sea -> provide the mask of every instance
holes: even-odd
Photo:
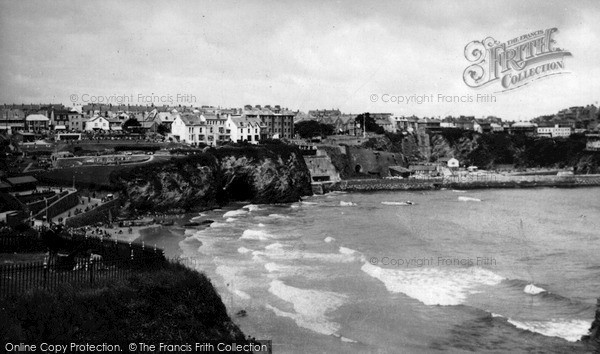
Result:
[[[295,203],[263,205],[242,203],[189,216],[191,222],[215,220],[209,227],[188,227],[180,230],[181,236],[171,254],[207,275],[219,292],[233,320],[249,337],[272,340],[274,353],[388,353],[473,352],[520,353],[585,352],[586,348],[579,340],[590,329],[600,291],[600,188],[544,189],[453,190],[346,193],[338,192],[308,197]]]

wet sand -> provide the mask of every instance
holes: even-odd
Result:
[[[166,257],[169,258],[174,258],[180,256],[181,254],[179,243],[187,237],[184,234],[185,228],[179,227],[175,225],[167,226],[156,225],[153,227],[140,227],[137,238],[135,238],[133,242],[138,243],[144,242],[147,247],[154,247],[155,244],[157,248],[163,249]]]

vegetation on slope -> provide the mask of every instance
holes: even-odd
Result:
[[[5,342],[40,342],[44,341],[65,342],[114,343],[141,342],[155,343],[159,341],[171,342],[216,340],[243,343],[244,335],[228,316],[224,304],[206,276],[175,263],[167,263],[163,268],[152,270],[140,271],[125,281],[110,281],[97,288],[75,288],[67,286],[52,292],[38,290],[4,301],[0,309],[0,338]]]

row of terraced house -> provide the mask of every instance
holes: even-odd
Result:
[[[195,107],[179,106],[175,107],[163,106],[100,105],[96,104],[81,106],[81,113],[58,104],[46,105],[5,105],[0,108],[0,130],[6,130],[10,134],[17,132],[44,133],[48,131],[65,132],[112,132],[122,130],[125,122],[131,119],[138,121],[137,130],[141,132],[152,131],[156,132],[161,124],[166,132],[174,139],[191,144],[200,144],[215,145],[219,142],[231,141],[256,143],[264,139],[294,138],[294,117],[296,113],[277,105],[255,106],[247,105],[242,108],[234,108],[226,109],[209,106]]]

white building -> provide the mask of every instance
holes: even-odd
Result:
[[[106,118],[98,116],[95,116],[90,119],[86,122],[85,123],[85,130],[88,131],[104,130],[107,131],[110,129],[110,125],[108,120]]]
[[[447,163],[447,166],[450,168],[458,168],[459,166],[459,161],[455,158],[450,158]]]
[[[504,127],[502,125],[494,123],[492,123],[490,124],[492,132],[502,132],[504,131]]]
[[[230,132],[230,139],[235,142],[241,142],[246,141],[256,145],[259,141],[261,136],[261,122],[260,118],[256,117],[252,117],[238,116],[235,117],[229,116],[226,123],[226,127]]]
[[[30,131],[36,131],[45,130],[49,129],[50,119],[43,115],[39,114],[31,114],[26,117],[25,122],[26,129]]]
[[[207,127],[205,118],[201,116],[189,114],[185,114],[183,115],[177,115],[172,122],[171,129],[171,134],[179,138],[179,141],[194,145],[201,143],[206,143],[207,139]]]
[[[567,125],[562,125],[556,124],[553,126],[537,126],[537,132],[538,136],[544,136],[553,138],[556,137],[569,137],[572,133],[572,128]]]

